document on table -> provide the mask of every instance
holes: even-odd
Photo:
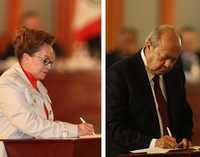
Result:
[[[56,137],[56,138],[52,138],[50,140],[77,140],[77,139],[92,139],[92,138],[101,138],[101,134],[87,135],[86,136],[80,136],[80,137],[64,137],[64,138],[58,138]],[[43,139],[43,140],[47,140],[47,139]],[[48,138],[49,139],[49,138]],[[1,157],[1,156],[0,157]]]
[[[170,152],[186,151],[200,151],[200,146],[193,146],[189,148],[180,148],[168,149],[160,148],[156,147],[152,148],[141,149],[130,151],[132,153],[140,153],[155,154],[160,154]]]
[[[164,149],[156,147],[152,148],[141,149],[130,151],[132,153],[150,153],[148,154],[153,153],[166,153],[171,149]]]
[[[82,136],[78,137],[82,139],[87,138],[101,138],[101,134],[97,134],[93,135]]]

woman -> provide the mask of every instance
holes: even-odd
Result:
[[[4,72],[0,78],[0,139],[23,138],[59,138],[76,137],[86,135],[90,135],[94,133],[93,125],[84,123],[77,125],[65,122],[57,121],[53,121],[53,114],[51,106],[51,101],[47,93],[46,89],[40,81],[44,79],[51,68],[55,60],[55,55],[53,51],[52,45],[56,39],[48,33],[38,30],[30,29],[23,27],[17,32],[14,42],[15,52],[19,62],[14,65],[5,72]]]

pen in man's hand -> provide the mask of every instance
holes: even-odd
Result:
[[[169,128],[167,126],[166,128],[169,136],[172,137],[172,134]]]
[[[167,131],[169,136],[172,137],[172,134],[169,128],[170,127],[166,127]],[[175,148],[178,148],[179,146],[180,145],[176,144]]]

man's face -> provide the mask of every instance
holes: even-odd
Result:
[[[130,54],[126,54],[126,55],[130,55],[131,53],[136,53],[138,50],[138,43],[136,35],[131,34],[133,33],[126,32],[128,33],[125,33],[121,36],[123,36],[122,39],[121,43],[120,44],[122,50],[126,53],[130,53]]]
[[[153,47],[151,44],[147,45],[146,44],[147,51],[146,49],[145,54],[147,61],[147,65],[148,69],[154,74],[157,75],[162,75],[170,71],[173,67],[181,53],[181,45],[179,37],[177,35],[167,34],[163,34],[161,38],[156,47]]]
[[[195,53],[197,50],[199,45],[198,34],[195,32],[189,31],[185,31],[187,32],[182,33],[183,41],[183,48],[184,52]]]
[[[37,16],[33,16],[31,17],[30,17],[24,20],[23,25],[27,27],[27,28],[34,29],[41,29],[41,21],[39,17]]]

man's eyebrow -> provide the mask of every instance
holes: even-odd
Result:
[[[176,56],[171,56],[173,55],[169,56],[171,55],[161,54],[161,57],[166,58],[177,59],[179,56],[180,55]]]
[[[166,56],[169,58],[173,59],[177,59],[179,56],[180,55],[176,56]]]

